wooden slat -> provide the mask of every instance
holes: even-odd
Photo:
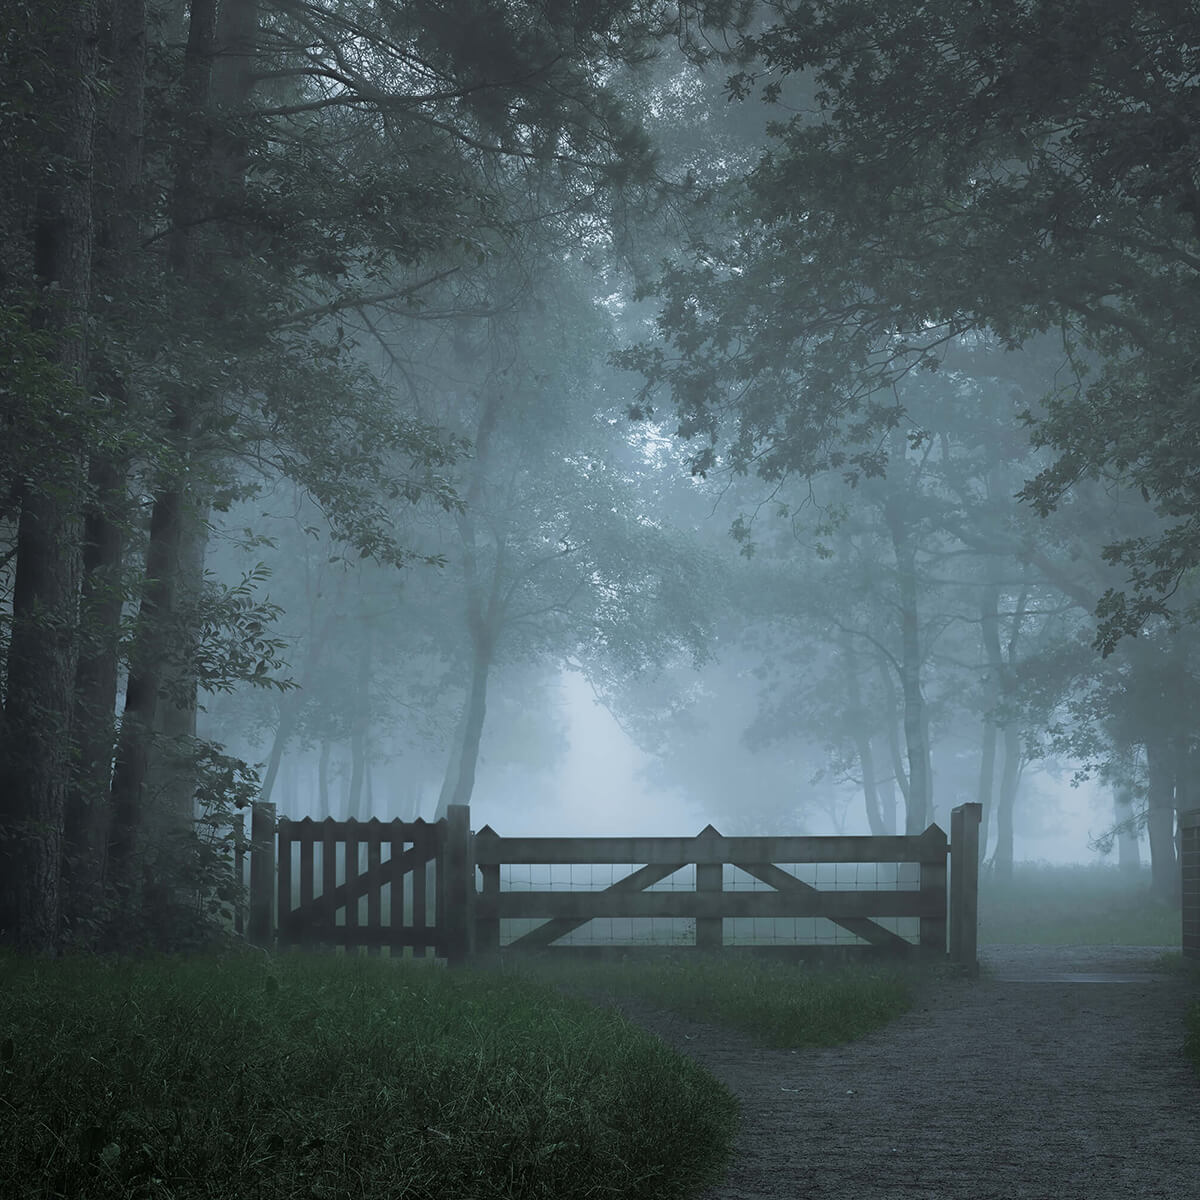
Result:
[[[292,870],[292,858],[290,833],[293,823],[285,819],[279,822],[278,840],[277,887],[277,908],[278,938],[280,946],[288,945],[293,940],[293,932],[297,927],[292,906],[291,886]]]
[[[920,873],[921,895],[927,898],[927,912],[921,916],[919,942],[923,952],[946,955],[947,951],[947,866],[944,860],[940,862],[926,862],[921,864]]]
[[[322,842],[322,888],[321,907],[314,906],[310,913],[305,914],[305,919],[311,919],[313,913],[325,913],[328,924],[334,924],[334,908],[331,904],[326,908],[326,898],[332,898],[337,890],[337,850],[338,842],[331,822],[324,822]]]
[[[926,862],[940,854],[945,857],[946,837],[940,828],[932,824],[921,836],[832,837],[677,837],[655,838],[588,837],[566,838],[502,837],[485,828],[476,835],[475,851],[477,864],[509,863],[542,864],[633,863],[652,865],[670,863],[723,863],[739,861],[785,863],[852,862],[884,863]]]
[[[574,893],[501,893],[489,898],[480,898],[478,912],[480,916],[497,917],[510,915],[503,910],[510,900],[518,897],[541,896],[551,897],[553,902],[579,897],[592,899],[604,896],[619,900],[627,894],[640,895],[640,890],[667,877],[687,864],[681,863],[647,865],[616,882],[602,892]],[[578,928],[597,915],[584,907],[571,913],[553,911],[522,912],[511,915],[522,916],[546,916],[554,918],[514,940],[509,946],[525,948],[543,947]],[[485,902],[496,904],[496,911],[492,913],[482,907]],[[668,897],[672,893],[659,893]]]
[[[391,879],[389,897],[389,923],[391,928],[402,931],[404,927],[404,875]],[[400,857],[403,853],[403,841],[394,839],[393,831],[389,830],[388,834],[389,842],[389,861]]]
[[[300,880],[299,901],[299,911],[312,904],[314,892],[314,878],[313,869],[314,843],[310,840],[305,840],[299,843],[299,876]]]
[[[698,917],[695,923],[695,944],[699,949],[713,950],[721,948],[723,943],[723,917]],[[701,863],[696,866],[696,880],[695,884],[697,893],[720,893],[723,888],[724,865],[720,863]],[[720,833],[710,824],[702,831],[699,837],[709,839],[720,839]]]
[[[375,818],[367,823],[367,865],[368,875],[379,872],[381,861],[381,823]],[[367,893],[367,925],[372,928],[381,927],[381,900],[382,884],[371,888]],[[374,946],[368,951],[373,954],[378,954],[380,947]]]
[[[411,873],[412,885],[412,926],[417,929],[424,929],[427,925],[427,863],[429,859],[429,849],[415,846],[404,854],[413,855],[414,859]],[[414,957],[424,957],[426,953],[426,944],[415,945]]]
[[[595,918],[716,918],[721,917],[828,918],[842,924],[850,917],[935,917],[944,906],[944,898],[929,892],[905,891],[751,891],[704,893],[690,891],[645,891],[608,889],[602,891],[574,892],[503,892],[493,900],[496,915],[503,919],[552,918],[573,928]],[[540,941],[541,928],[524,937]],[[480,898],[481,915],[494,915],[485,909]]]
[[[737,862],[734,866],[776,889],[782,894],[806,896],[819,890],[773,864]],[[848,915],[843,911],[840,915],[829,917],[834,923],[873,945],[899,949],[899,943],[906,947],[911,944],[898,934],[879,925],[865,917]],[[873,894],[911,895],[915,893],[892,892]],[[881,911],[875,910],[874,915],[884,915]]]
[[[907,942],[893,948],[831,942],[824,944],[778,944],[760,945],[736,944],[723,946],[722,957],[764,960],[772,962],[798,962],[824,964],[878,962],[881,955],[898,958],[913,957],[919,948]],[[656,962],[685,960],[700,953],[694,946],[673,944],[667,945],[597,943],[593,944],[569,944],[551,947],[541,954],[509,946],[501,949],[501,959],[512,949],[514,958],[543,957],[555,960],[579,960],[591,962]]]
[[[305,840],[324,841],[327,836],[332,836],[335,841],[342,842],[351,836],[360,841],[367,841],[366,827],[371,823],[354,820],[338,821],[331,818],[316,822],[309,816],[301,820],[290,822],[292,840],[298,842]],[[418,840],[423,832],[436,828],[435,824],[418,819],[412,822],[406,822],[398,819],[388,822],[381,822],[376,818],[371,818],[385,830],[384,837],[394,837],[406,842]]]
[[[345,849],[345,885],[340,891],[344,891],[345,925],[348,929],[359,927],[358,900],[366,889],[359,884],[361,879],[358,863],[358,822],[347,822],[348,829],[344,837]]]
[[[386,882],[392,882],[419,864],[423,867],[426,858],[433,857],[435,852],[428,847],[414,846],[399,856],[380,863],[374,867],[357,874],[351,874],[347,881],[314,899],[309,909],[296,911],[305,921],[310,918],[324,920],[330,907],[335,909],[346,906]],[[349,844],[346,855],[349,860]]]

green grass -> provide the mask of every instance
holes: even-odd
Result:
[[[1115,866],[1055,866],[1033,863],[1016,864],[1012,884],[1000,884],[985,873],[980,882],[979,943],[1010,943],[1034,945],[1123,945],[1178,946],[1181,936],[1179,909],[1156,901],[1150,894],[1148,872],[1130,878],[1122,875]]]
[[[242,1200],[443,1197],[454,1200],[595,1197],[682,1197],[721,1175],[738,1121],[735,1099],[700,1068],[616,1015],[528,978],[339,956],[246,957],[112,963],[82,958],[49,962],[0,957],[0,1193],[7,1197],[167,1198],[236,1197]]]
[[[820,967],[759,963],[747,958],[697,957],[693,951],[651,963],[561,964],[543,960],[513,969],[519,976],[549,982],[565,988],[609,997],[635,996],[693,1019],[711,1022],[744,1031],[761,1044],[781,1048],[834,1045],[861,1037],[906,1011],[912,1006],[914,974],[896,967]]]

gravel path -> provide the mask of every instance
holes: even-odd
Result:
[[[623,1002],[626,1013],[696,1059],[732,1089],[743,1105],[743,1128],[728,1177],[700,1200],[895,1200],[1200,1200],[1200,1081],[1181,1053],[1183,1008],[1194,994],[1181,979],[1154,975],[1151,966],[1161,951],[1147,948],[1052,948],[986,947],[980,954],[985,973],[978,981],[942,980],[923,994],[912,1012],[859,1042],[832,1050],[776,1051],[758,1048],[739,1035]]]

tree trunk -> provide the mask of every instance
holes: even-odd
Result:
[[[454,744],[439,798],[435,819],[441,819],[450,804],[469,804],[474,785],[480,742],[486,714],[486,699],[490,662],[487,654],[477,650],[472,659],[470,682]]]
[[[109,803],[116,732],[115,711],[119,671],[120,624],[125,593],[120,578],[124,540],[122,526],[113,514],[125,497],[125,470],[104,459],[94,457],[88,474],[96,500],[85,516],[84,529],[80,651],[75,680],[74,739],[76,758],[64,811],[64,931],[77,943],[91,940],[101,904],[109,820]]]
[[[1015,726],[1009,725],[1003,729],[1003,740],[1004,754],[1002,767],[1000,793],[996,809],[996,823],[997,839],[992,861],[996,880],[1007,882],[1013,878],[1014,854],[1014,828],[1015,804],[1022,768],[1022,755],[1019,732]]]
[[[842,659],[844,666],[849,707],[846,718],[851,727],[853,739],[860,764],[865,807],[869,829],[874,836],[889,833],[880,805],[876,766],[869,732],[870,724],[863,703],[858,675],[859,665],[849,634],[844,634],[841,639]]]
[[[76,630],[81,568],[81,523],[78,515],[85,469],[77,454],[65,447],[45,488],[29,479],[21,490],[4,709],[0,739],[0,934],[25,950],[48,952],[56,949],[60,938],[62,833],[69,772],[77,649]],[[44,132],[57,164],[38,187],[33,255],[40,306],[36,321],[55,335],[58,360],[69,388],[86,385],[86,340],[93,235],[91,186],[97,62],[97,10],[92,0],[73,0],[71,4],[44,2],[36,12],[48,65],[55,73],[56,89],[44,99],[50,110]],[[64,409],[77,408],[77,397],[63,398]]]
[[[318,819],[325,819],[333,815],[330,806],[330,763],[332,744],[329,738],[322,738],[320,744],[317,773],[318,779]]]
[[[910,535],[896,506],[889,504],[886,515],[897,563],[897,579],[901,634],[900,678],[903,701],[903,724],[908,766],[908,783],[906,833],[911,835],[923,832],[930,822],[932,811],[932,772],[926,708],[921,682],[922,666],[915,550]]]
[[[887,736],[889,756],[893,771],[893,782],[899,790],[901,801],[907,810],[909,799],[909,780],[905,768],[899,735],[898,722],[899,704],[894,682],[888,664],[882,661],[879,664],[879,673],[888,705],[887,722]]]
[[[895,777],[886,775],[878,781],[878,789],[885,834],[894,835],[898,828]]]
[[[995,771],[998,731],[996,726],[986,715],[983,722],[979,781],[977,798],[981,806],[982,815],[979,836],[979,848],[981,860],[985,857],[993,814]]]
[[[113,460],[110,451],[93,456],[89,465],[90,500],[84,518],[81,642],[74,715],[76,762],[66,804],[64,831],[64,923],[77,942],[87,927],[94,934],[101,906],[113,755],[116,735],[115,718],[124,591],[121,578],[127,510],[126,493],[127,462]],[[100,292],[120,294],[122,281],[132,276],[140,246],[143,207],[140,197],[145,116],[146,0],[110,0],[107,105],[101,129],[103,152],[97,156],[101,180],[97,193],[95,274]],[[125,374],[111,363],[103,363],[100,385],[111,403],[110,418],[117,422],[129,419],[131,395]]]
[[[350,735],[351,767],[347,806],[348,817],[359,820],[367,819],[363,807],[363,797],[367,755],[367,740],[370,718],[370,645],[364,636],[360,644],[355,693],[354,710]]]
[[[1151,861],[1152,892],[1162,903],[1175,904],[1179,902],[1181,883],[1175,840],[1175,761],[1169,743],[1165,738],[1149,740],[1146,744],[1148,779],[1147,802],[1148,810],[1147,823]]]
[[[1114,821],[1118,853],[1118,866],[1121,875],[1136,876],[1141,872],[1140,841],[1139,832],[1136,826],[1136,815],[1132,785],[1122,780],[1116,783],[1113,788]]]

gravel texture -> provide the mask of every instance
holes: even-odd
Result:
[[[632,1001],[618,1004],[624,1013],[696,1059],[731,1088],[743,1105],[743,1127],[726,1180],[698,1200],[1018,1200],[1200,1200],[1200,1079],[1181,1053],[1184,1009],[1196,993],[1183,979],[1152,972],[1160,949],[1112,947],[1025,948],[992,946],[982,949],[979,980],[943,979],[925,986],[912,1012],[857,1043],[835,1049],[786,1051],[760,1049],[738,1033],[668,1015]]]

